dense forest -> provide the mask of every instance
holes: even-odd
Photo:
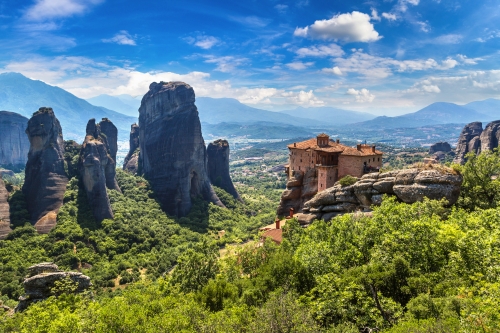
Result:
[[[235,200],[221,189],[215,189],[228,209],[224,209],[197,199],[189,215],[179,219],[170,218],[162,212],[146,179],[118,171],[117,176],[123,195],[110,189],[109,194],[116,219],[97,224],[93,219],[77,177],[69,182],[56,227],[47,235],[38,235],[29,223],[19,184],[9,183],[14,230],[0,245],[0,298],[5,305],[12,307],[23,292],[21,283],[29,265],[51,260],[65,270],[79,270],[92,278],[93,290],[83,294],[73,294],[71,283],[63,284],[56,296],[32,305],[25,312],[0,314],[0,332],[394,332],[500,332],[500,179],[500,153],[496,151],[470,157],[465,166],[453,166],[464,178],[460,200],[450,208],[445,202],[428,200],[410,205],[386,197],[380,207],[374,207],[373,217],[351,214],[337,217],[330,222],[316,221],[305,229],[292,219],[284,227],[284,240],[279,246],[269,240],[259,244],[258,227],[272,223],[284,180],[279,174],[265,173],[265,162],[233,164],[233,176],[245,204]]]

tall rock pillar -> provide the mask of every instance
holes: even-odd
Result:
[[[208,162],[207,167],[210,180],[212,184],[223,189],[237,199],[242,201],[230,177],[229,168],[229,159],[230,149],[228,141],[220,139],[208,144],[207,148]]]
[[[460,164],[464,164],[466,161],[466,153],[473,152],[478,155],[481,151],[481,142],[480,137],[483,131],[482,124],[481,122],[474,122],[466,125],[463,129],[459,137],[456,148],[454,162]]]
[[[39,233],[47,233],[55,226],[57,213],[63,202],[63,198],[68,180],[64,166],[64,144],[61,126],[54,113],[52,108],[41,107],[38,111],[34,113],[27,126],[26,133],[30,142],[30,147],[25,172],[25,181],[22,190],[27,202],[27,206],[32,222]]]
[[[8,201],[8,193],[1,175],[0,176],[0,240],[4,239],[11,230],[10,225],[10,207]]]
[[[207,172],[207,162],[206,149],[201,131],[201,126],[195,102],[195,96],[193,88],[184,82],[153,82],[142,100],[139,110],[139,120],[140,168],[151,184],[164,210],[170,215],[183,216],[189,212],[192,204],[192,198],[200,195],[206,200],[221,206],[223,205],[213,190]]]
[[[137,174],[138,170],[138,161],[139,151],[138,153],[139,145],[139,126],[136,124],[131,125],[131,129],[129,143],[129,151],[124,160],[123,169],[128,172],[133,174]]]

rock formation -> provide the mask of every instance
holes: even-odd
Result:
[[[454,162],[460,164],[464,164],[466,161],[466,153],[472,152],[477,155],[484,151],[492,150],[498,147],[500,139],[500,120],[496,120],[488,124],[483,132],[482,123],[478,122],[471,123],[465,126],[460,135],[455,152],[456,154]]]
[[[182,216],[188,213],[192,204],[192,198],[201,195],[205,200],[210,201],[218,205],[223,206],[213,190],[207,172],[207,162],[206,149],[201,132],[201,126],[195,102],[195,96],[193,88],[184,82],[153,82],[142,100],[139,110],[139,139],[140,149],[139,168],[149,181],[163,208],[168,214]]]
[[[28,268],[29,274],[23,281],[23,286],[25,290],[25,295],[19,298],[19,302],[15,310],[16,312],[25,310],[31,303],[41,301],[51,296],[57,295],[57,291],[53,290],[56,285],[56,282],[66,279],[71,279],[71,281],[75,283],[76,288],[75,292],[80,293],[90,288],[91,282],[89,277],[78,272],[67,272],[59,270],[57,265],[50,263],[39,263]]]
[[[481,147],[480,151],[486,151],[495,149],[499,146],[500,136],[500,120],[496,120],[488,124],[482,132],[480,137]]]
[[[220,139],[208,144],[207,150],[208,160],[207,164],[208,175],[212,184],[223,189],[237,199],[241,201],[241,199],[232,182],[229,171],[229,159],[230,149],[228,141]]]
[[[139,148],[139,127],[136,123],[131,126],[130,138],[129,143],[129,151],[127,155],[124,160],[123,169],[124,170],[132,174],[137,174],[138,170]]]
[[[455,152],[456,154],[454,162],[460,164],[464,164],[466,160],[465,155],[470,152],[480,153],[481,144],[480,143],[480,136],[483,130],[481,122],[473,122],[465,126],[460,135],[458,140]]]
[[[302,211],[295,215],[301,224],[307,224],[316,219],[323,219],[327,221],[336,216],[358,210],[368,210],[371,205],[380,205],[384,194],[396,196],[401,202],[412,203],[423,200],[424,197],[437,200],[445,198],[451,206],[458,200],[463,176],[446,171],[433,169],[423,170],[413,169],[391,171],[383,173],[372,173],[364,175],[361,179],[351,186],[342,186],[338,183],[334,186],[318,193],[310,200],[305,203]]]
[[[291,208],[293,208],[295,212],[299,212],[305,202],[309,200],[317,193],[318,185],[317,173],[316,169],[311,169],[306,172],[296,170],[292,171],[291,177],[287,180],[286,188],[282,194],[281,200],[277,212],[278,216],[283,216],[288,214]]]
[[[11,230],[10,225],[10,210],[9,212],[10,207],[8,201],[8,192],[5,186],[5,183],[0,175],[0,240],[4,239]]]
[[[11,166],[24,166],[28,159],[28,155],[30,144],[25,132],[28,123],[28,119],[16,113],[5,111],[0,111],[0,165]]]
[[[447,142],[439,142],[430,146],[429,153],[430,155],[434,154],[438,152],[442,152],[446,153],[451,151],[451,147],[449,143]]]
[[[93,212],[95,219],[100,222],[105,219],[113,219],[113,214],[106,188],[113,189],[121,192],[116,179],[116,165],[117,139],[117,131],[112,122],[105,118],[98,124],[95,123],[95,119],[90,119],[87,125],[86,132],[87,134],[81,148],[79,164],[79,169],[81,178],[86,191],[88,200]]]
[[[57,213],[63,202],[63,198],[68,178],[65,171],[64,162],[64,144],[61,126],[52,109],[43,107],[34,113],[27,126],[26,133],[28,135],[30,146],[25,172],[25,181],[22,190],[25,196],[28,210],[32,222],[39,233],[47,233],[55,226]]]

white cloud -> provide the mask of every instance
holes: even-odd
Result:
[[[431,44],[458,44],[462,42],[463,36],[459,34],[445,34],[447,35],[442,35],[428,41],[427,42]]]
[[[328,73],[332,73],[339,76],[343,75],[342,71],[339,69],[340,68],[336,66],[332,68],[323,68],[322,71]]]
[[[34,21],[44,21],[54,19],[62,18],[84,13],[92,6],[103,2],[103,0],[36,0],[35,4],[27,9],[24,16],[27,20]]]
[[[458,54],[457,57],[462,63],[469,65],[475,65],[480,61],[485,60],[482,58],[468,58],[467,56],[460,54]]]
[[[207,63],[211,63],[216,64],[215,70],[221,72],[228,73],[236,71],[239,66],[249,63],[249,59],[245,58],[230,56],[224,56],[220,57],[209,55],[210,56],[205,56],[206,60],[204,61]]]
[[[441,91],[439,87],[437,85],[433,84],[428,80],[423,80],[425,81],[418,82],[408,89],[403,91],[403,93],[416,93],[420,94],[425,93],[440,93]]]
[[[194,45],[203,49],[209,49],[216,45],[220,43],[220,41],[218,38],[211,36],[204,35],[200,35],[195,37],[188,37],[183,39],[189,44]]]
[[[384,13],[386,12],[382,13],[382,17],[383,17],[388,20],[390,21],[394,21],[398,19],[398,18],[395,14],[389,13]]]
[[[254,16],[230,16],[229,19],[233,21],[241,24],[247,26],[255,28],[262,28],[268,25],[271,21],[271,20]]]
[[[102,39],[102,42],[107,43],[115,43],[121,45],[128,45],[135,46],[136,44],[134,37],[124,30],[122,30],[113,37],[109,39]]]
[[[345,54],[341,47],[335,44],[326,45],[314,46],[307,48],[300,48],[294,52],[300,57],[325,57],[329,56],[334,57],[339,57]]]
[[[356,102],[361,103],[371,103],[375,99],[375,95],[371,94],[368,90],[364,88],[360,90],[357,90],[353,88],[349,88],[346,93],[349,95],[351,95],[355,96]]]
[[[301,90],[298,93],[294,92],[284,92],[281,94],[283,97],[287,97],[287,101],[293,104],[309,106],[319,106],[324,105],[324,102],[318,99],[314,94],[312,90],[306,91]]]
[[[325,39],[342,40],[348,42],[371,42],[376,41],[382,38],[374,28],[373,24],[370,23],[370,16],[366,14],[356,11],[351,12],[353,13],[348,13],[336,15],[327,20],[317,20],[312,25],[302,28],[296,28],[294,35],[302,37],[309,37],[315,39]]]
[[[371,11],[371,19],[373,19],[375,21],[381,21],[381,19],[376,9],[372,8]]]
[[[431,30],[429,24],[426,22],[420,21],[416,21],[415,24],[420,27],[420,30],[424,32],[429,32]]]
[[[442,61],[441,66],[438,68],[444,70],[453,68],[458,65],[458,61],[455,60],[451,58],[447,58],[446,60]]]
[[[297,62],[294,62],[286,64],[286,65],[289,69],[296,70],[303,70],[313,65],[315,63],[311,62],[306,62],[306,63],[299,61],[295,61]]]

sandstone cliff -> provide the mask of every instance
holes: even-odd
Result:
[[[129,151],[124,160],[123,169],[124,170],[132,174],[137,174],[138,170],[139,148],[139,126],[136,124],[131,125],[131,129],[129,143]]]
[[[229,159],[230,149],[228,141],[220,139],[208,144],[207,150],[208,160],[207,166],[209,178],[212,184],[223,189],[237,199],[241,201],[241,199],[230,177],[229,168]]]
[[[3,180],[0,175],[0,240],[4,239],[11,230],[10,225],[10,209],[8,201],[8,192],[6,188],[5,189],[5,184]]]
[[[52,109],[43,107],[34,113],[27,126],[26,133],[28,135],[30,146],[25,172],[25,181],[22,190],[25,196],[28,210],[32,222],[39,233],[47,233],[55,226],[57,213],[63,202],[63,198],[68,180],[64,166],[64,144],[61,126]]]
[[[19,297],[19,302],[15,310],[17,312],[25,310],[30,304],[39,301],[41,301],[51,296],[57,295],[57,291],[53,290],[57,282],[68,278],[75,284],[76,288],[75,293],[80,293],[90,288],[91,282],[89,277],[78,272],[67,272],[59,270],[57,265],[50,263],[39,263],[28,268],[29,274],[23,281],[23,285],[25,292],[24,296]]]
[[[480,138],[481,146],[481,151],[486,151],[495,149],[499,146],[500,136],[500,120],[496,120],[488,124],[485,128],[481,134]]]
[[[30,144],[25,132],[28,123],[28,119],[16,113],[5,111],[0,111],[0,165],[24,166],[28,159],[28,155]]]
[[[415,169],[400,170],[381,173],[373,173],[364,175],[361,179],[351,186],[342,186],[338,184],[317,194],[310,200],[305,203],[301,213],[295,214],[301,224],[307,224],[316,219],[323,219],[327,221],[336,216],[358,210],[368,210],[371,205],[380,205],[384,194],[396,196],[401,202],[412,203],[423,200],[424,197],[437,200],[445,198],[451,206],[457,201],[460,194],[460,188],[463,176],[442,170],[431,169],[425,170],[413,168]]]
[[[210,201],[218,205],[223,206],[213,190],[207,172],[207,162],[206,149],[201,131],[201,126],[195,102],[194,88],[183,82],[154,83],[150,85],[149,90],[142,99],[139,111],[139,139],[140,149],[139,162],[141,171],[149,181],[163,208],[168,214],[182,216],[188,213],[192,204],[192,198],[201,195],[205,200]]]
[[[95,218],[99,222],[105,219],[113,219],[113,214],[106,188],[113,189],[121,192],[116,179],[116,171],[117,131],[112,122],[105,118],[98,124],[95,123],[95,119],[90,119],[87,125],[86,132],[87,134],[81,148],[79,163],[79,170],[82,181],[87,194],[87,197]]]
[[[296,212],[300,211],[304,203],[312,198],[317,193],[318,185],[317,171],[315,169],[311,169],[305,173],[297,170],[293,171],[291,177],[287,180],[286,189],[283,191],[280,203],[277,212],[278,216],[287,216],[291,208]]]

